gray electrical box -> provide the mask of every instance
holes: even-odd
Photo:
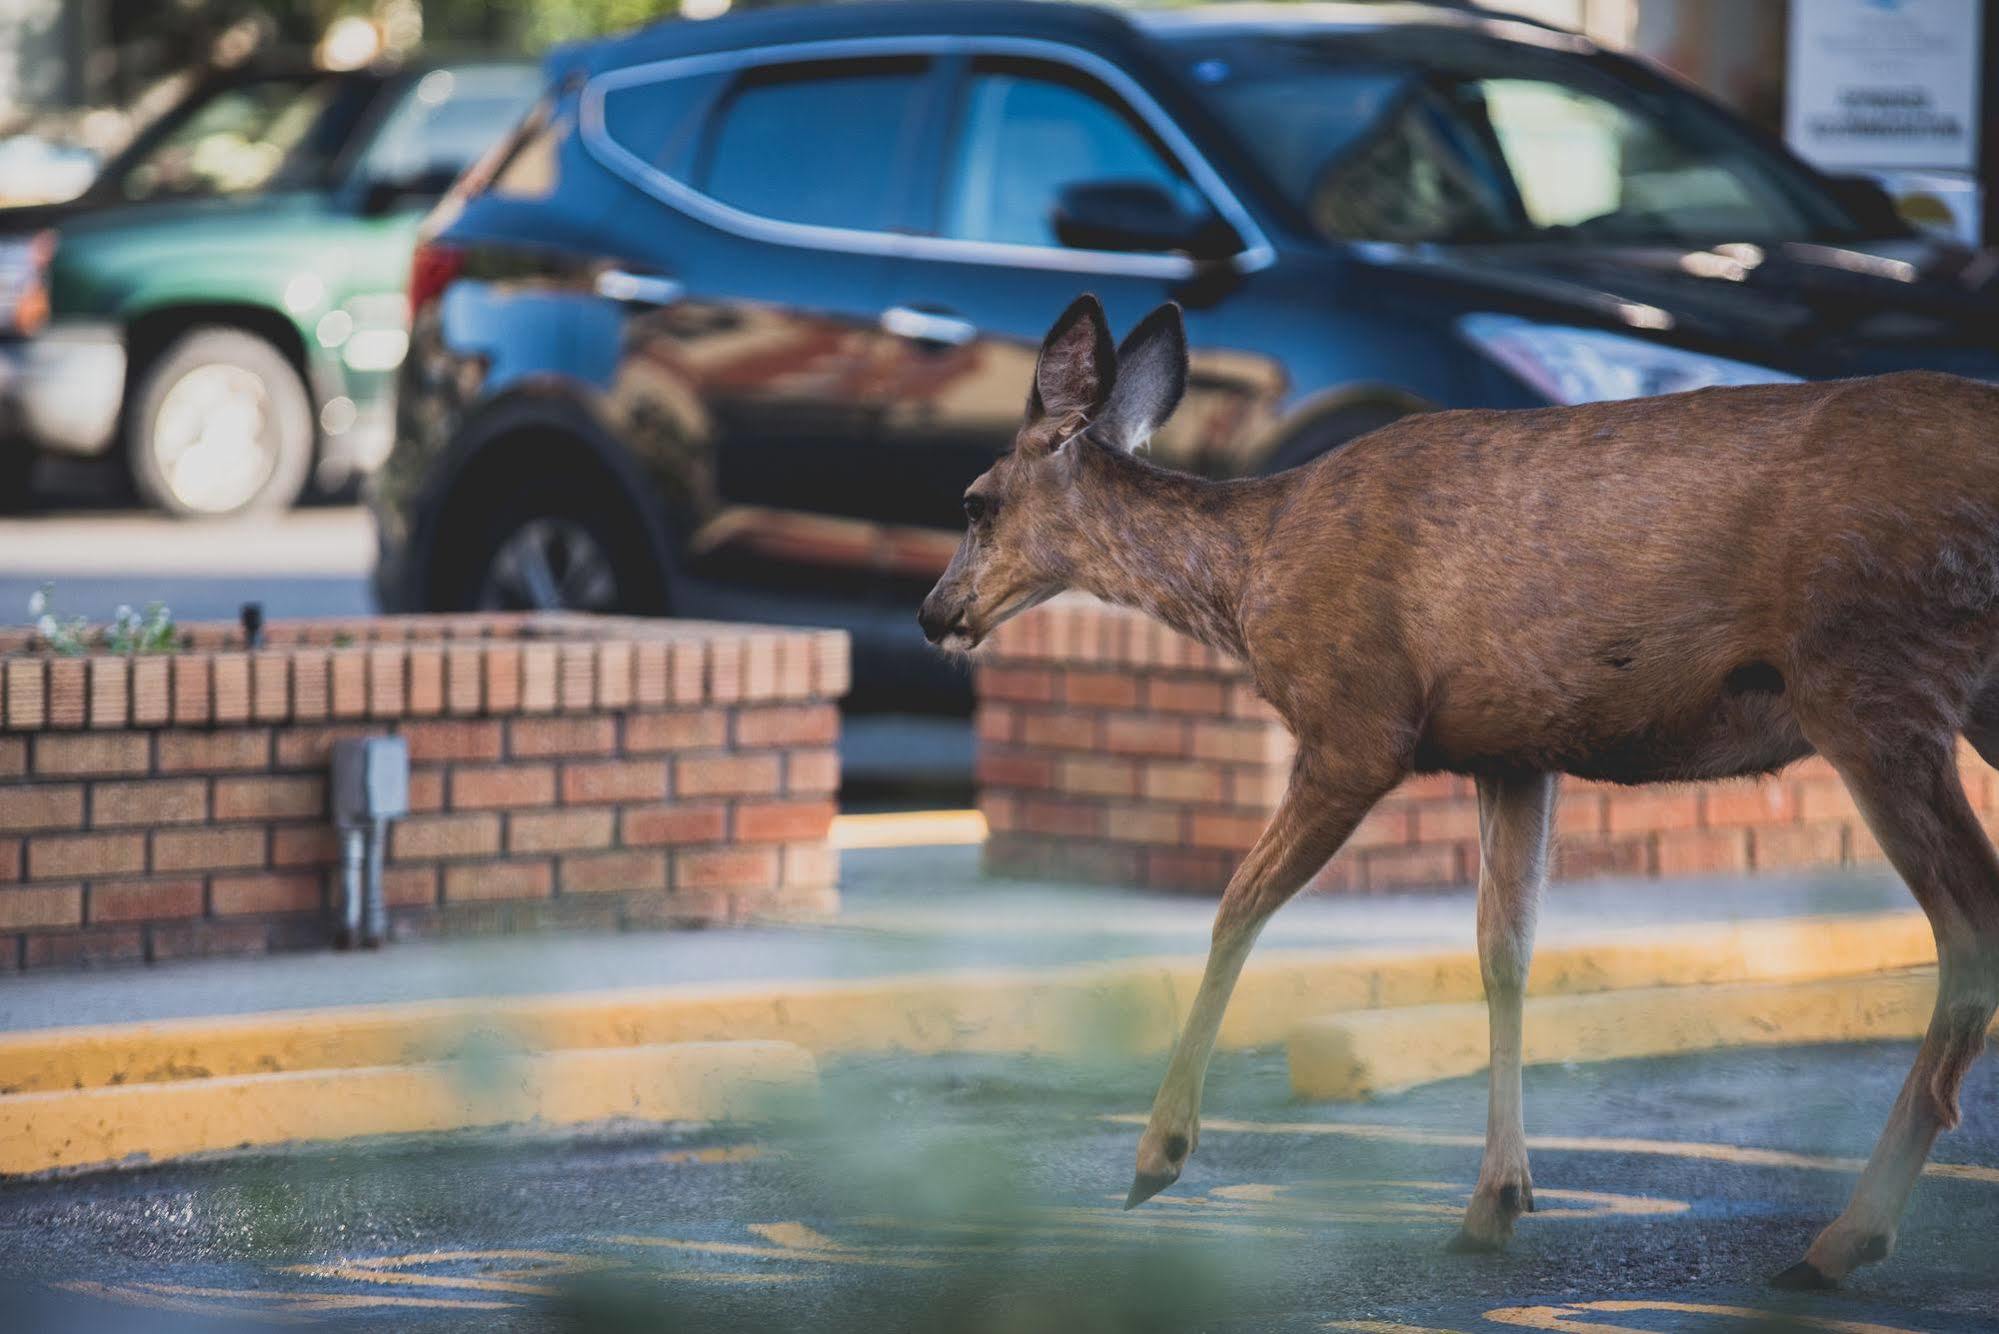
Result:
[[[386,736],[336,741],[333,752],[332,804],[335,823],[344,828],[362,826],[378,821],[403,817],[409,812],[409,763],[406,743],[402,737]]]

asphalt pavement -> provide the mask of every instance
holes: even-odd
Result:
[[[825,1330],[1072,1331],[1344,1329],[1376,1334],[1783,1329],[1947,1334],[1999,1326],[1999,1061],[1981,1065],[1966,1087],[1964,1125],[1939,1143],[1938,1161],[1961,1166],[1920,1182],[1896,1254],[1832,1294],[1779,1294],[1763,1286],[1839,1208],[1912,1055],[1906,1043],[1729,1053],[1527,1072],[1537,1203],[1505,1255],[1461,1257],[1443,1251],[1476,1171],[1484,1080],[1458,1080],[1348,1108],[1295,1103],[1276,1053],[1218,1058],[1211,1073],[1204,1136],[1183,1182],[1139,1211],[1121,1211],[1137,1127],[1158,1072],[1148,1064],[1089,1070],[1025,1058],[868,1060],[828,1066],[820,1111],[788,1126],[542,1140],[522,1135],[298,1152],[0,1187],[0,1328],[24,1331],[163,1331],[301,1324],[425,1331]]]

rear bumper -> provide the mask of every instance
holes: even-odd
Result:
[[[76,455],[100,455],[113,445],[121,413],[126,371],[126,352],[120,330],[114,325],[57,325],[32,338],[0,341],[0,438],[23,441],[47,450]]]

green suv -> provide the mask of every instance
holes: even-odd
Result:
[[[137,489],[149,503],[176,515],[214,515],[290,505],[309,485],[333,490],[380,462],[392,438],[391,387],[407,345],[406,283],[415,230],[425,210],[517,119],[541,89],[537,68],[525,62],[476,61],[335,72],[303,68],[244,68],[209,78],[112,161],[85,194],[66,203],[0,210],[0,504],[23,505],[38,451],[90,456],[122,451]]]

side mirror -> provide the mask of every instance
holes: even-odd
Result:
[[[1833,176],[1826,178],[1835,198],[1869,235],[1900,236],[1910,231],[1909,224],[1903,219],[1893,198],[1877,179],[1866,175],[1853,174]]]
[[[1154,183],[1137,181],[1086,181],[1066,186],[1060,191],[1051,221],[1057,238],[1067,246],[1084,249],[1151,252],[1183,252],[1203,258],[1229,253],[1239,243],[1232,230],[1213,214],[1189,215],[1169,192]]]
[[[376,179],[367,184],[360,201],[360,211],[365,216],[380,216],[401,207],[426,206],[443,196],[455,181],[458,173],[453,169],[436,167],[402,176]]]

